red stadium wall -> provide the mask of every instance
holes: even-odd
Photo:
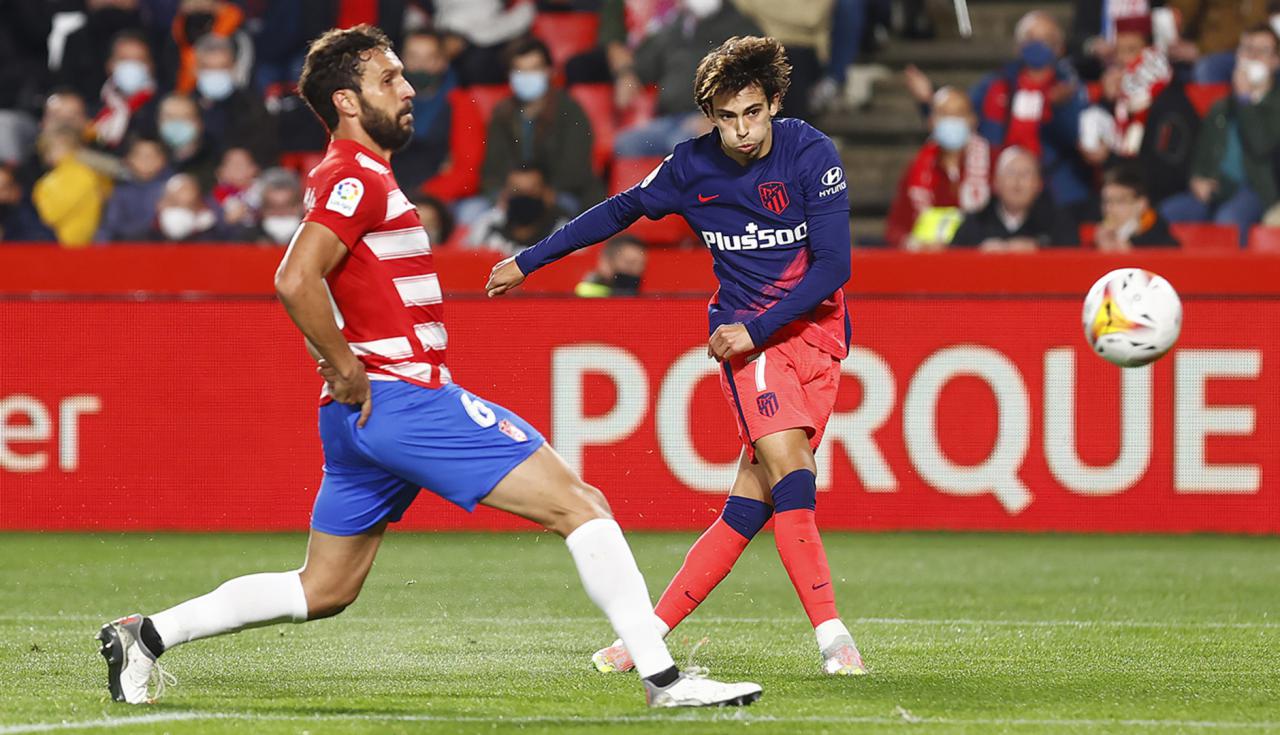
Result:
[[[1184,331],[1178,349],[1149,369],[1122,371],[1089,354],[1081,338],[1078,297],[1096,276],[1119,263],[1097,258],[1062,259],[1037,280],[1052,297],[983,292],[982,283],[999,283],[998,270],[1023,267],[1030,259],[935,260],[896,256],[896,276],[914,292],[897,295],[857,293],[851,301],[857,350],[844,365],[846,379],[819,463],[821,521],[828,528],[1280,533],[1280,288],[1275,259],[1229,258],[1199,263],[1203,280],[1186,270],[1169,277],[1186,295]],[[68,298],[0,301],[0,529],[276,530],[305,528],[322,467],[314,421],[318,382],[280,306],[266,299],[75,300]],[[558,297],[492,301],[463,297],[448,303],[451,369],[464,387],[526,415],[608,496],[625,528],[697,529],[710,522],[722,503],[737,451],[736,430],[717,384],[715,366],[705,358],[704,298],[584,301]],[[400,526],[409,529],[507,529],[526,525],[487,510],[469,516],[425,494]],[[1242,286],[1227,295],[1212,295],[1226,283],[1249,282],[1270,271],[1269,290]]]

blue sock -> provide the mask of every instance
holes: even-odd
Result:
[[[785,476],[774,485],[771,491],[774,502],[774,512],[781,513],[787,511],[804,509],[815,510],[816,506],[816,477],[814,473],[806,468],[792,472]]]
[[[753,538],[767,522],[773,513],[773,509],[767,503],[749,498],[737,496],[730,496],[726,501],[721,517],[725,523],[747,539]]]

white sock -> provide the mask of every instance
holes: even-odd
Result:
[[[588,597],[603,611],[630,654],[641,677],[647,677],[673,667],[674,663],[653,621],[655,617],[644,579],[617,523],[611,519],[597,518],[583,524],[566,537],[566,543],[575,562]]]
[[[209,593],[179,604],[162,612],[149,616],[166,649],[195,640],[255,627],[284,622],[304,622],[307,618],[308,608],[299,572],[292,571],[280,573],[260,573],[231,579]]]
[[[837,618],[833,618],[822,623],[815,627],[815,635],[820,652],[831,645],[839,636],[847,636],[852,637],[846,626]]]

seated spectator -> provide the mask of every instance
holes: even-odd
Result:
[[[633,236],[623,234],[612,238],[603,246],[595,269],[586,275],[575,288],[575,294],[580,297],[589,298],[620,296],[636,296],[640,288],[646,265],[647,254],[644,243]]]
[[[55,235],[41,220],[34,207],[26,196],[22,185],[13,166],[0,164],[0,242],[55,242]]]
[[[1233,94],[1215,104],[1207,115],[1196,142],[1189,191],[1171,197],[1160,206],[1160,212],[1169,222],[1207,221],[1238,226],[1242,245],[1246,244],[1249,229],[1260,220],[1265,210],[1280,199],[1273,159],[1280,145],[1280,95],[1275,88],[1275,73],[1280,64],[1277,36],[1268,25],[1259,25],[1241,35],[1236,67],[1232,82]]]
[[[222,219],[225,226],[256,231],[262,199],[262,187],[259,180],[260,168],[248,150],[236,147],[227,149],[216,172],[216,178],[211,197],[222,210]]]
[[[173,243],[197,243],[223,240],[224,236],[216,213],[205,199],[198,181],[193,175],[180,173],[168,178],[148,238],[152,242]]]
[[[447,243],[453,234],[455,227],[455,221],[452,213],[447,205],[442,201],[426,195],[419,194],[411,198],[415,206],[420,221],[428,236],[429,242],[433,248]]]
[[[35,184],[32,194],[32,201],[41,219],[55,234],[58,242],[65,247],[77,248],[89,245],[98,226],[104,203],[111,190],[110,181],[76,157],[82,146],[80,131],[69,127],[56,127],[41,134],[37,147],[47,171]]]
[[[503,49],[507,43],[523,36],[531,27],[536,14],[534,0],[520,0],[510,4],[502,0],[435,0],[435,26],[437,30],[451,35],[460,47],[451,55],[464,85],[497,84],[504,82],[507,66],[503,60]]]
[[[54,79],[57,83],[74,89],[86,100],[96,99],[110,73],[107,67],[114,50],[114,39],[123,32],[142,32],[145,27],[138,0],[87,0],[84,4],[86,12],[84,24],[66,36],[63,47],[62,60]]]
[[[567,214],[557,206],[554,190],[550,187],[543,172],[537,168],[522,166],[507,174],[506,185],[495,206],[483,213],[472,223],[467,242],[468,247],[489,249],[511,255],[533,245],[567,222]]]
[[[95,243],[147,240],[166,183],[171,175],[164,146],[156,140],[138,137],[132,140],[128,145],[124,161],[129,177],[118,183],[108,200],[103,218],[94,238]]]
[[[619,133],[615,140],[615,154],[624,157],[666,156],[679,142],[709,131],[712,124],[693,105],[693,80],[699,63],[704,56],[732,36],[761,35],[760,29],[731,5],[720,0],[682,0],[680,12],[671,14],[644,39],[636,50],[630,69],[624,68],[618,72],[616,98],[623,107],[646,85],[658,84],[657,117],[651,121]]]
[[[1105,173],[1102,191],[1102,219],[1095,231],[1094,244],[1099,252],[1116,253],[1128,252],[1134,248],[1159,247],[1176,247],[1178,243],[1169,230],[1168,225],[1151,206],[1146,194],[1146,188],[1142,170],[1133,164],[1121,164],[1111,168]]]
[[[991,194],[990,175],[992,152],[987,141],[975,133],[976,118],[967,95],[953,88],[944,86],[935,93],[930,120],[932,135],[903,174],[886,223],[886,239],[891,246],[914,250],[931,250],[945,247],[963,216],[975,213],[987,206]],[[925,221],[921,218],[927,212],[943,209],[951,210],[938,218],[939,223],[954,223],[938,232]]]
[[[1162,52],[1151,46],[1151,23],[1149,15],[1117,19],[1112,63],[1103,74],[1103,99],[1101,104],[1089,107],[1082,114],[1080,129],[1080,145],[1086,161],[1099,167],[1113,154],[1123,157],[1133,157],[1137,155],[1143,141],[1147,117],[1153,103],[1172,81],[1172,68]]]
[[[128,132],[138,130],[141,120],[155,117],[153,101],[156,93],[153,60],[145,37],[140,31],[123,31],[115,37],[106,68],[108,76],[100,91],[102,106],[92,124],[94,136],[100,146],[113,150],[120,145]]]
[[[172,31],[163,51],[161,68],[170,72],[170,78],[162,80],[162,86],[183,94],[196,93],[197,79],[197,63],[196,44],[207,35],[231,40],[235,47],[236,79],[247,80],[253,67],[253,52],[252,39],[241,27],[244,21],[244,13],[235,3],[224,0],[180,0],[180,7],[172,25]]]
[[[999,71],[987,76],[974,87],[970,94],[979,118],[978,132],[995,147],[1018,146],[1035,154],[1047,173],[1047,188],[1055,203],[1062,207],[1073,208],[1085,205],[1090,197],[1089,173],[1078,150],[1078,125],[1086,100],[1085,91],[1063,56],[1064,46],[1062,30],[1052,16],[1036,9],[1022,16],[1015,29],[1018,58]]]
[[[995,197],[982,211],[967,217],[956,232],[951,245],[959,247],[977,247],[986,252],[1030,252],[1042,247],[1073,245],[1078,244],[1078,233],[1074,222],[1063,215],[1044,192],[1044,185],[1038,160],[1031,151],[1016,146],[1005,149],[997,159],[993,189]]]
[[[525,39],[512,46],[509,63],[513,96],[499,102],[493,112],[488,128],[482,176],[482,189],[491,200],[508,185],[509,174],[519,166],[527,164],[543,171],[554,200],[568,213],[574,214],[603,199],[603,184],[592,169],[592,136],[590,124],[582,108],[565,92],[550,85],[552,60],[548,48],[538,39]],[[459,216],[464,222],[468,219],[460,211]]]
[[[236,69],[235,47],[230,40],[209,33],[196,43],[196,82],[197,100],[206,135],[215,149],[222,150],[231,147],[248,148],[259,162],[274,161],[278,153],[273,118],[268,114],[262,99],[253,89],[245,86]]]
[[[414,135],[407,147],[396,154],[391,163],[399,184],[405,192],[419,191],[452,202],[478,193],[485,148],[483,117],[477,105],[459,88],[457,75],[449,66],[442,35],[434,32],[416,31],[406,37],[400,49],[405,78],[415,87],[416,95],[413,101]]]
[[[303,195],[301,183],[296,173],[282,168],[270,168],[263,173],[260,180],[261,190],[261,206],[259,222],[256,234],[251,239],[259,244],[285,245],[289,244],[301,223],[304,212]]]
[[[171,94],[162,99],[158,108],[157,127],[159,137],[169,150],[170,159],[175,171],[194,175],[203,187],[212,187],[218,162],[217,153],[207,139],[197,104],[192,98],[177,94]]]

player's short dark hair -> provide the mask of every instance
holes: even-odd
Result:
[[[1111,185],[1124,187],[1134,192],[1137,197],[1147,197],[1147,188],[1146,177],[1140,168],[1128,163],[1121,163],[1108,168],[1103,175],[1103,186]]]
[[[539,53],[548,67],[554,63],[550,51],[546,43],[535,37],[527,36],[512,41],[505,50],[504,59],[509,70],[512,66],[516,58],[533,53]]]
[[[760,86],[768,101],[781,100],[789,88],[791,68],[782,45],[773,37],[736,36],[727,40],[718,48],[704,56],[697,68],[694,84],[694,101],[699,109],[710,116],[714,97],[723,93],[734,94],[753,85]]]
[[[331,132],[338,124],[338,114],[331,98],[336,91],[346,89],[360,93],[363,64],[370,59],[372,51],[385,51],[391,49],[391,41],[381,29],[367,24],[362,24],[346,29],[332,29],[319,36],[310,44],[299,81],[299,90],[307,105]]]

